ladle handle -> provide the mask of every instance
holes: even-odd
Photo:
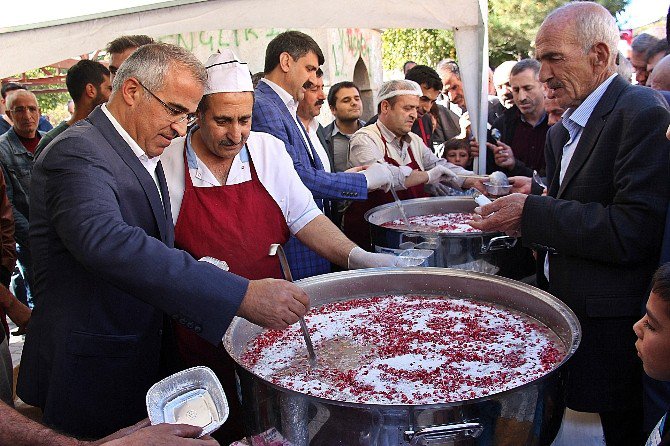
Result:
[[[293,282],[292,274],[283,247],[279,244],[272,244],[270,247],[269,255],[273,256],[278,254],[280,263],[285,279],[290,282]],[[303,317],[299,317],[299,321],[304,340],[308,351],[310,362],[314,365],[316,362],[316,356],[312,342],[309,334],[308,329]]]

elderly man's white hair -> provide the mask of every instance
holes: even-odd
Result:
[[[554,10],[549,14],[542,24],[541,28],[556,19],[562,19],[567,16],[574,23],[576,35],[575,36],[582,46],[586,53],[595,45],[601,42],[606,44],[610,51],[610,56],[609,65],[614,66],[618,50],[617,47],[619,40],[619,31],[615,19],[607,9],[596,3],[588,1],[579,1],[569,3]]]
[[[17,89],[19,90],[14,90],[10,92],[7,96],[6,101],[6,109],[12,110],[15,101],[24,96],[31,97],[37,102],[37,98],[35,94],[31,91],[23,89]]]
[[[412,95],[420,97],[423,95],[421,88],[418,83],[411,80],[404,79],[400,80],[392,80],[382,84],[379,90],[377,100],[377,106],[384,100],[387,100],[393,97],[404,95]]]

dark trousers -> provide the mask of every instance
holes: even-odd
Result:
[[[643,445],[646,439],[642,427],[643,416],[642,411],[637,409],[631,410],[625,410],[613,412],[603,412],[599,413],[607,446],[628,446]]]

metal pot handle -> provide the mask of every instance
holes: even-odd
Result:
[[[518,239],[514,237],[504,235],[502,236],[493,237],[487,244],[482,244],[481,253],[483,254],[492,251],[500,250],[505,249],[509,249],[515,246]]]
[[[455,437],[465,438],[466,437],[478,438],[482,433],[484,429],[481,423],[472,422],[467,423],[453,424],[448,425],[427,427],[416,431],[404,431],[405,440],[410,442],[410,446],[422,446],[437,445],[436,441],[445,440],[451,440]]]

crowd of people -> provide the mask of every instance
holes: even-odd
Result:
[[[471,168],[484,143],[488,172],[501,171],[510,177],[514,193],[479,208],[472,226],[487,231],[500,231],[522,238],[499,273],[543,287],[570,306],[583,326],[581,346],[562,371],[567,408],[599,414],[607,446],[646,444],[670,444],[665,415],[670,403],[670,388],[660,380],[670,380],[670,267],[656,268],[670,257],[670,229],[664,224],[669,202],[670,120],[670,59],[667,41],[643,34],[634,39],[629,61],[616,49],[620,37],[612,14],[593,2],[565,4],[547,16],[536,37],[535,59],[505,62],[490,71],[488,141],[473,140],[458,62],[446,58],[433,68],[408,61],[403,68],[405,78],[382,83],[376,96],[376,115],[364,122],[360,89],[353,81],[338,82],[324,91],[323,52],[311,36],[294,30],[281,33],[267,45],[263,74],[254,77],[230,49],[211,56],[204,65],[186,50],[142,36],[121,36],[108,44],[109,64],[83,59],[68,70],[66,84],[74,105],[71,117],[45,133],[36,96],[19,84],[3,84],[0,147],[0,307],[5,330],[0,330],[0,415],[0,444],[53,445],[228,444],[245,436],[242,407],[237,397],[234,363],[220,342],[234,315],[264,327],[280,329],[296,322],[309,310],[309,297],[297,286],[284,280],[278,259],[267,255],[270,244],[284,244],[294,279],[342,269],[408,266],[411,259],[373,252],[364,215],[372,207],[393,201],[392,188],[401,199],[470,194],[484,185]],[[164,376],[194,365],[209,365],[221,380],[230,406],[230,417],[211,439],[190,426],[147,426],[145,400],[147,388]],[[26,336],[16,393],[24,402],[42,409],[42,425],[27,419],[13,410],[12,368],[5,313]],[[325,127],[317,120],[326,101],[335,120]]]

